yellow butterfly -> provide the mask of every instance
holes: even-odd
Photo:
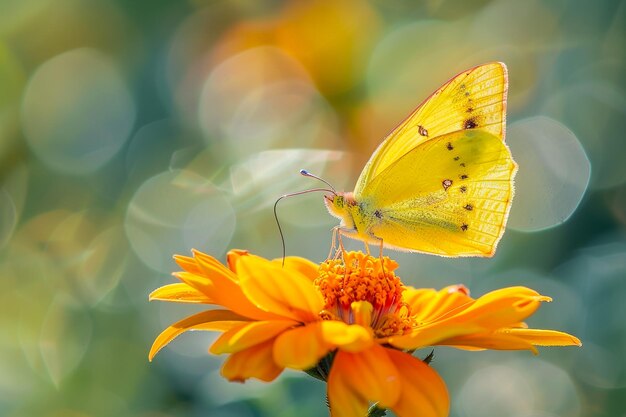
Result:
[[[518,168],[504,142],[506,110],[506,98],[508,85],[506,65],[496,62],[469,69],[454,77],[425,100],[412,114],[393,130],[376,150],[364,168],[352,193],[334,193],[324,196],[329,213],[340,219],[339,234],[393,249],[449,256],[493,256],[496,246],[504,231],[513,195],[513,179]]]

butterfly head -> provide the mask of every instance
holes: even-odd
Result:
[[[324,202],[330,214],[342,220],[340,225],[350,228],[354,228],[354,223],[352,209],[356,206],[356,202],[352,193],[347,193],[337,192],[335,188],[330,183],[323,179],[303,169],[299,171],[301,175],[316,179],[326,184],[330,188],[326,189],[315,189],[312,191],[323,191],[331,194],[324,194]],[[304,192],[309,192],[308,190]]]
[[[325,195],[324,198],[324,202],[330,214],[344,221],[343,224],[348,225],[352,223],[351,219],[352,219],[351,209],[356,203],[352,194],[353,193],[344,193],[338,192],[337,194]]]

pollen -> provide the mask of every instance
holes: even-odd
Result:
[[[359,252],[344,252],[343,259],[336,259],[328,260],[320,265],[319,274],[314,283],[323,296],[326,304],[321,319],[338,319],[350,324],[354,324],[359,315],[355,310],[355,303],[366,302],[372,305],[371,321],[370,325],[377,336],[381,337],[401,334],[413,326],[409,307],[402,300],[402,293],[405,288],[399,277],[394,273],[398,266],[396,262],[387,257],[379,258]]]

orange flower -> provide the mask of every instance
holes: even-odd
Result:
[[[160,287],[150,295],[150,300],[211,304],[223,307],[198,313],[170,326],[156,338],[149,355],[150,361],[158,351],[180,334],[189,330],[211,330],[224,332],[210,347],[210,353],[230,355],[222,367],[222,375],[232,381],[244,381],[250,377],[271,382],[286,368],[304,370],[328,383],[328,397],[332,417],[366,416],[371,403],[382,409],[391,409],[400,417],[411,416],[436,417],[448,415],[449,399],[445,384],[431,366],[408,353],[416,349],[436,345],[448,345],[464,349],[536,350],[536,346],[580,345],[580,341],[573,336],[558,331],[529,329],[522,323],[548,298],[526,287],[512,287],[494,291],[475,300],[463,285],[450,286],[439,291],[406,287],[394,273],[398,263],[386,257],[382,260],[359,252],[343,253],[343,259],[329,260],[319,266],[303,258],[287,257],[283,268],[280,260],[271,261],[240,251],[231,251],[227,257],[228,268],[209,256],[195,250],[193,257],[175,256],[176,261],[184,271],[173,274],[183,282]]]

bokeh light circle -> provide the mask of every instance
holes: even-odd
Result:
[[[501,45],[523,47],[531,54],[546,47],[549,42],[553,42],[558,28],[558,21],[556,13],[541,0],[529,0],[522,2],[514,0],[499,0],[490,2],[475,15],[472,24],[472,36],[481,37],[485,43]],[[535,19],[534,16],[541,16],[541,19]],[[485,31],[485,27],[490,27],[489,31]],[[499,33],[496,38],[493,33]],[[481,43],[480,49],[485,45]],[[488,40],[486,35],[491,35]]]
[[[193,155],[197,155],[201,150],[201,144],[199,140],[196,142],[194,137],[187,132],[177,123],[172,119],[160,119],[139,127],[133,135],[125,149],[125,158],[128,182],[138,185],[146,179],[163,171],[165,167],[169,166],[174,154],[182,149],[190,151]]]
[[[533,390],[520,370],[501,365],[492,365],[476,371],[467,379],[457,399],[462,405],[462,415],[469,417],[499,417],[503,415],[512,415],[521,411],[531,412],[535,401]]]
[[[463,51],[471,50],[469,41],[466,36],[470,26],[463,22],[450,23],[432,20],[423,20],[395,27],[379,40],[372,54],[367,71],[367,87],[375,113],[396,122],[419,104],[448,79],[464,69],[458,61]],[[432,64],[445,71],[433,71]],[[429,39],[429,42],[416,42],[415,39]]]
[[[588,79],[571,84],[559,90],[548,98],[541,109],[542,113],[564,122],[577,136],[585,147],[593,168],[591,186],[595,189],[606,189],[626,182],[626,166],[623,162],[623,157],[626,153],[626,141],[623,136],[626,129],[626,90],[618,85],[613,84],[601,79]]]
[[[81,174],[93,172],[109,161],[120,149],[129,136],[136,117],[135,104],[124,81],[112,60],[97,50],[86,48],[80,48],[58,55],[47,61],[38,68],[27,85],[22,104],[21,123],[27,142],[34,153],[51,168],[64,173]]]
[[[0,134],[0,158],[6,157],[11,150],[17,143],[20,137],[18,133],[19,127],[19,105],[26,78],[20,61],[13,50],[12,50],[0,40],[0,93]],[[1,11],[2,7],[0,5],[0,15],[2,15]],[[2,21],[2,17],[0,17],[0,22]]]
[[[0,250],[6,245],[14,231],[18,217],[15,205],[10,195],[2,189],[0,189]]]
[[[177,253],[186,254],[193,248],[218,256],[226,250],[234,232],[236,221],[233,209],[223,192],[206,179],[189,171],[177,170],[156,175],[145,182],[137,189],[128,206],[125,222],[126,233],[134,251],[146,265],[158,271],[169,272],[174,266],[170,256]]]
[[[125,238],[123,229],[119,224],[108,229],[103,230],[88,244],[83,252],[78,267],[77,276],[83,278],[80,282],[82,300],[90,304],[97,304],[117,286],[128,265],[129,253],[128,243]]]
[[[561,265],[555,272],[556,276],[569,283],[580,296],[584,307],[578,314],[577,326],[573,332],[584,342],[584,348],[576,352],[576,363],[575,372],[585,383],[596,387],[620,389],[626,388],[626,365],[623,360],[626,349],[626,328],[623,321],[626,316],[626,305],[623,301],[626,288],[626,243],[622,234],[618,233],[609,235],[581,250],[578,256]]]
[[[52,382],[58,386],[65,377],[79,365],[89,346],[93,327],[89,314],[85,311],[68,306],[58,299],[55,299],[44,316],[39,343],[40,352],[46,369]]]
[[[21,1],[6,1],[0,2],[0,34],[4,37],[22,25],[32,24],[33,19],[53,2],[50,0],[25,0]]]
[[[208,142],[219,141],[231,153],[238,156],[247,155],[273,147],[305,147],[314,143],[319,146],[329,143],[327,132],[331,132],[331,139],[336,140],[332,133],[338,129],[334,112],[312,84],[304,69],[293,59],[277,48],[264,46],[246,50],[227,59],[216,66],[207,78],[202,88],[198,111],[198,121]]]
[[[261,152],[253,155],[230,167],[230,173],[228,187],[232,190],[233,202],[238,212],[263,210],[273,205],[278,197],[307,187],[312,188],[322,184],[303,177],[299,174],[299,170],[303,168],[317,175],[326,176],[325,168],[329,165],[338,164],[343,166],[347,164],[344,152],[338,151],[307,149],[278,149]],[[316,194],[317,199],[321,199],[320,195]],[[291,203],[286,201],[282,205]]]
[[[456,399],[456,403],[463,417],[492,417],[511,416],[518,417],[533,416],[540,411],[549,414],[575,417],[580,414],[580,401],[574,384],[570,376],[561,368],[538,358],[512,360],[480,368],[470,375],[463,385],[460,393]]]
[[[519,167],[515,182],[515,196],[508,224],[510,228],[528,232],[542,230],[556,226],[566,221],[578,206],[587,188],[591,172],[591,166],[584,150],[575,135],[563,125],[547,117],[539,116],[525,119],[509,126],[506,140]]]

